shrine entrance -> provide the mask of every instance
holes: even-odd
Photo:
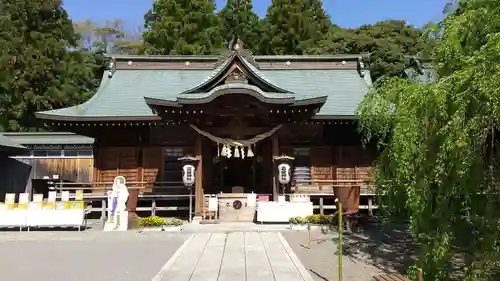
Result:
[[[255,156],[243,158],[231,158],[221,157],[215,164],[215,170],[220,178],[219,192],[230,193],[237,191],[241,193],[249,193],[268,194],[272,193],[272,173],[268,172],[273,169],[271,167],[272,156],[268,147],[270,145],[268,141],[264,141],[254,150]]]
[[[231,157],[221,155],[221,145],[208,140],[204,144],[203,150],[204,168],[204,193],[209,194],[230,193],[245,193],[272,194],[272,182],[273,178],[272,169],[272,164],[271,141],[266,139],[260,142],[251,149],[251,154],[243,156],[239,147],[239,155],[231,155]],[[248,154],[248,148],[243,148],[243,153]],[[232,148],[233,154],[236,148]],[[216,149],[219,145],[219,151]]]
[[[226,193],[230,193],[237,189],[239,193],[249,193],[255,190],[255,178],[256,174],[254,169],[255,160],[250,158],[244,159],[239,159],[231,158],[229,159],[223,159],[221,162],[223,175],[222,176],[223,180],[221,188],[221,192]]]

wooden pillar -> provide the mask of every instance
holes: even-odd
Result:
[[[201,216],[202,212],[204,199],[203,188],[203,170],[202,147],[202,138],[199,134],[196,137],[195,151],[195,155],[198,160],[196,171],[195,190],[194,189],[195,199],[195,216]]]
[[[279,184],[277,180],[277,170],[275,166],[274,159],[274,157],[279,156],[279,149],[278,136],[279,135],[275,134],[272,137],[272,158],[273,156],[272,162],[272,166],[273,174],[272,172],[273,178],[273,201],[278,201],[278,192]]]
[[[142,184],[133,184],[134,188],[129,188],[129,198],[127,204],[127,208],[129,212],[129,215],[136,216],[136,210],[138,202],[138,198],[141,190]],[[142,177],[142,151],[139,150],[142,148],[135,148],[135,153],[136,161],[135,159],[136,169],[136,180],[133,181],[141,181]],[[119,171],[117,175],[120,175]],[[120,160],[118,160],[119,164]]]

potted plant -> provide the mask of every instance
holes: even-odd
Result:
[[[290,224],[290,228],[293,230],[306,230],[309,222],[306,218],[302,217],[293,217],[289,219]]]
[[[166,231],[180,231],[182,230],[182,226],[184,223],[184,221],[179,219],[170,219],[172,220],[167,220],[165,221],[165,225],[163,225],[163,230]]]
[[[138,222],[138,225],[143,228],[142,229],[141,231],[163,231],[165,226],[167,223],[166,219],[156,216],[152,216],[150,217],[140,218]]]

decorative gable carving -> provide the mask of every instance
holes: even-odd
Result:
[[[227,75],[224,81],[225,84],[232,83],[243,83],[247,84],[248,82],[248,80],[246,76],[243,72],[238,66],[234,65],[231,69],[231,70]]]

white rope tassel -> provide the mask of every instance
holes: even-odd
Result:
[[[234,157],[236,158],[240,158],[240,156],[239,147],[237,146],[235,147],[234,148]]]
[[[245,157],[245,151],[244,147],[239,147],[240,150],[241,148],[241,158],[244,159]]]
[[[222,147],[221,156],[226,157],[227,156],[227,152],[226,147],[224,144]]]
[[[219,145],[221,144],[217,143],[217,157],[220,157],[220,149]]]
[[[252,150],[252,146],[251,148],[252,145],[250,145],[246,148],[248,148],[247,155],[247,157],[254,157],[254,154]]]

